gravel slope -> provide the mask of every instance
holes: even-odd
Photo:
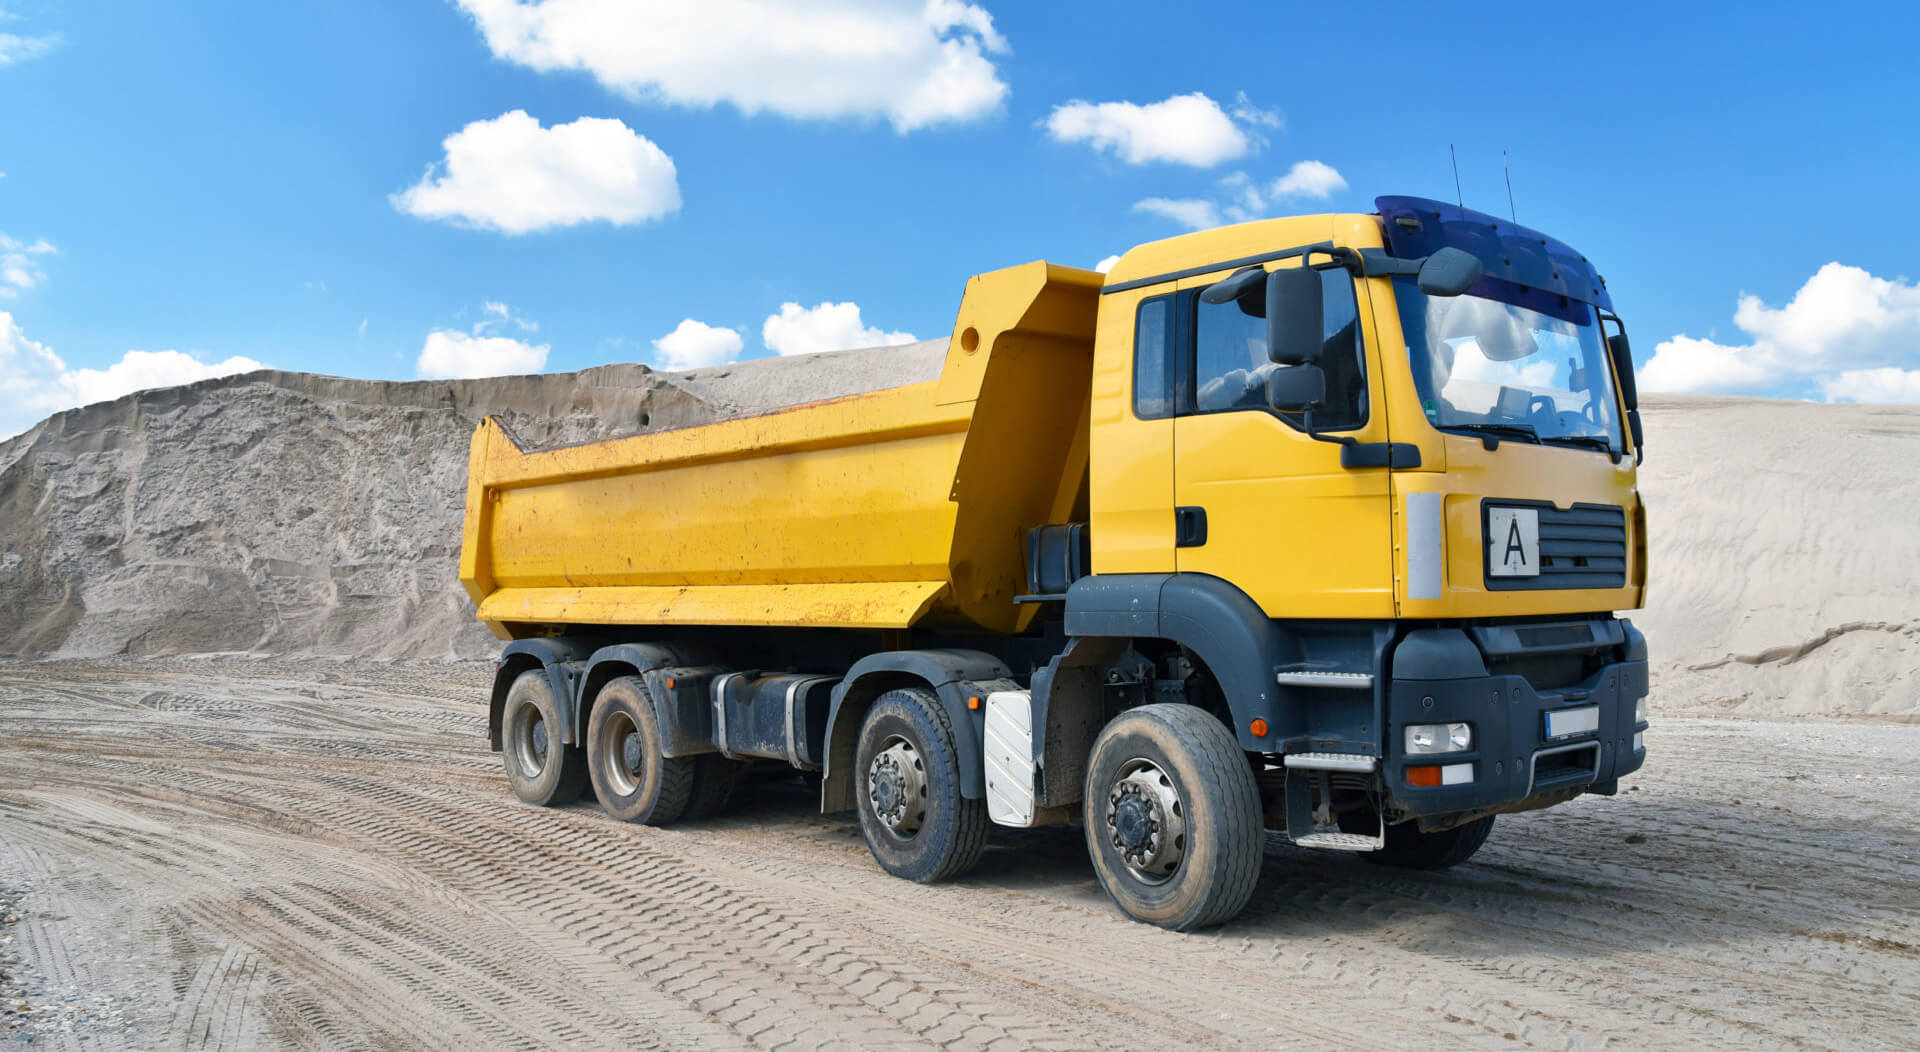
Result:
[[[1622,795],[1504,819],[1476,860],[1447,874],[1407,874],[1270,842],[1256,899],[1244,917],[1216,932],[1179,936],[1125,921],[1098,891],[1076,830],[999,831],[979,872],[950,886],[922,887],[886,878],[869,859],[850,816],[821,817],[797,782],[759,782],[720,820],[663,831],[614,823],[589,804],[551,812],[517,804],[483,741],[485,665],[220,659],[0,664],[0,885],[22,988],[50,993],[53,1005],[0,1016],[0,1028],[57,1048],[815,1047],[1081,1048],[1483,1046],[1915,1047],[1920,1030],[1920,727],[1714,719],[1661,719],[1650,737],[1653,759]]]

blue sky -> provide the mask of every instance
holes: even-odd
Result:
[[[192,5],[0,1],[0,435],[72,402],[234,361],[390,380],[509,364],[563,371],[613,361],[700,361],[820,347],[855,337],[945,336],[967,275],[1036,258],[1087,266],[1135,244],[1186,230],[1176,218],[1369,210],[1376,194],[1455,195],[1447,146],[1456,145],[1467,204],[1505,213],[1501,152],[1510,152],[1518,218],[1587,252],[1608,279],[1654,388],[1920,402],[1920,212],[1907,201],[1920,173],[1920,67],[1907,52],[1920,19],[1911,4],[1750,4],[1722,12],[1683,4],[1477,5],[1274,3],[1204,5],[827,0],[805,20],[766,0],[681,5],[677,27],[604,0],[210,0]],[[465,165],[458,174],[446,140],[467,129]]]

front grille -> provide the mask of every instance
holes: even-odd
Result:
[[[1504,501],[1482,503],[1482,537],[1488,532],[1486,510],[1491,507],[1531,507],[1537,509],[1540,571],[1537,577],[1484,577],[1488,590],[1612,589],[1626,586],[1627,531],[1624,510],[1617,506],[1578,504],[1563,510],[1548,503]]]

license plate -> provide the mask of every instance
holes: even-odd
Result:
[[[1539,575],[1538,508],[1488,508],[1486,561],[1490,577],[1533,577]]]
[[[1596,732],[1599,725],[1599,710],[1597,706],[1584,707],[1549,711],[1545,713],[1545,737],[1549,740]]]

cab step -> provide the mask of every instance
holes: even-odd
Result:
[[[1366,852],[1376,851],[1384,848],[1384,837],[1376,837],[1360,834],[1337,832],[1316,831],[1294,839],[1293,843],[1303,847],[1343,851]]]

